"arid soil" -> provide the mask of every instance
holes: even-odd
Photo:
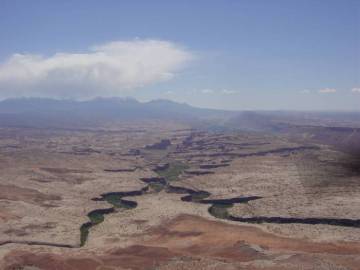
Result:
[[[358,158],[328,146],[299,140],[295,142],[283,137],[248,132],[214,133],[193,130],[181,124],[149,122],[116,126],[107,129],[67,130],[63,129],[45,130],[10,128],[0,130],[0,269],[9,270],[22,269],[26,270],[75,269],[99,270],[122,269],[339,269],[359,269],[360,257],[360,228],[357,223],[360,218],[360,171]],[[114,211],[101,217],[95,215],[96,224],[90,228],[84,245],[80,245],[80,227],[88,221],[90,211],[114,207]],[[282,224],[269,222],[253,223],[230,221],[227,216],[255,218],[262,217],[298,218],[300,222]],[[98,200],[103,194],[130,192],[144,189],[141,194],[121,197],[124,201]],[[339,220],[336,224],[303,224],[300,220],[308,218]],[[222,216],[216,216],[208,209],[214,205],[214,200],[220,200],[214,207],[227,206]],[[246,204],[240,200],[229,203],[230,198],[252,197]],[[351,226],[342,226],[340,221],[353,222]],[[194,193],[191,200],[184,199],[190,191]]]
[[[60,254],[39,249],[35,252],[15,250],[9,253],[4,259],[6,265],[4,269],[15,269],[22,264],[34,267],[29,269],[129,269],[276,269],[299,269],[300,264],[305,269],[357,269],[359,261],[360,244],[352,242],[320,242],[276,236],[272,234],[264,232],[260,229],[249,226],[228,224],[190,215],[180,215],[175,218],[146,232],[146,240],[141,240],[141,244],[132,244],[125,247],[112,248],[102,252],[89,251],[85,252],[78,251]]]

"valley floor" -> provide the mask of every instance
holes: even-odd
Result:
[[[41,130],[21,128],[1,128],[0,134],[0,269],[47,270],[176,269],[342,269],[359,269],[360,259],[360,163],[357,158],[327,146],[303,141],[292,141],[284,136],[245,132],[229,133],[213,133],[193,130],[181,125],[150,122],[142,125],[130,124],[110,129],[65,130]]]

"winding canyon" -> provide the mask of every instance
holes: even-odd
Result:
[[[215,133],[175,128],[170,125],[153,133],[135,128],[131,131],[114,133],[85,131],[70,132],[66,131],[51,133],[44,142],[44,135],[28,134],[32,141],[19,148],[9,148],[1,154],[3,175],[11,175],[17,170],[11,166],[15,158],[24,168],[15,185],[5,181],[0,203],[3,207],[0,216],[6,225],[0,235],[1,269],[8,270],[88,269],[92,270],[135,269],[298,269],[299,263],[306,269],[358,269],[360,246],[359,242],[360,222],[356,208],[359,176],[357,168],[357,158],[322,145],[251,133]],[[39,158],[31,161],[27,156],[37,151]],[[29,219],[26,214],[32,208],[34,218]],[[60,166],[54,166],[60,158],[66,161]],[[89,151],[79,153],[81,147]],[[71,144],[80,146],[74,149]]]

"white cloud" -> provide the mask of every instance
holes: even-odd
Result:
[[[214,90],[210,89],[204,89],[200,90],[202,92],[200,93],[206,94],[210,94],[214,93]]]
[[[357,88],[353,88],[350,90],[354,93],[360,93],[360,87],[355,87]]]
[[[325,89],[320,89],[318,92],[322,94],[327,94],[336,93],[337,91],[336,89],[330,88],[323,88]]]
[[[192,91],[193,93],[210,94],[215,94],[217,95],[222,94],[229,95],[238,93],[237,91],[225,89],[213,89],[205,88],[203,89],[193,89]]]
[[[221,92],[223,94],[229,95],[239,93],[237,91],[225,89],[222,89]]]
[[[0,65],[0,97],[33,96],[86,99],[98,96],[120,96],[124,91],[128,91],[159,82],[169,80],[193,57],[191,53],[183,48],[171,42],[159,40],[136,40],[130,41],[117,41],[90,48],[86,53],[58,53],[48,57],[30,54],[14,54],[5,62]]]
[[[309,94],[312,92],[310,90],[306,89],[302,90],[301,89],[300,93],[305,94]]]

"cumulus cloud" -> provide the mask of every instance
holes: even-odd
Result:
[[[306,89],[302,90],[301,89],[300,93],[305,94],[309,94],[312,92],[310,90]]]
[[[5,62],[0,64],[0,97],[34,96],[84,99],[99,96],[118,96],[125,92],[159,82],[171,79],[193,56],[191,52],[169,41],[155,40],[135,40],[131,41],[116,41],[92,47],[85,53],[57,53],[49,57],[31,54],[14,54]]]
[[[360,87],[355,87],[357,88],[353,88],[350,90],[354,93],[360,93]]]
[[[327,94],[336,93],[337,91],[336,89],[332,88],[323,88],[325,89],[320,89],[318,92],[322,94]]]

